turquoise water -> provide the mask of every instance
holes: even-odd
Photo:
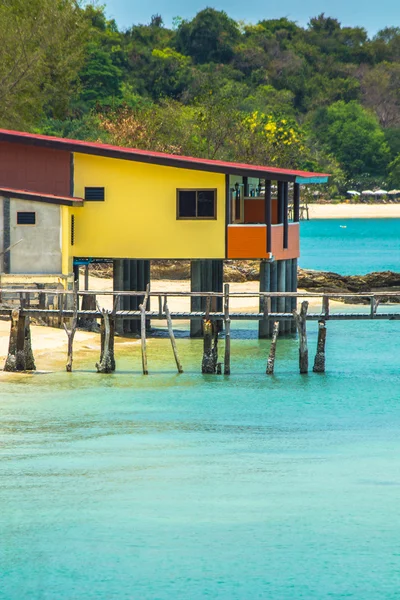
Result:
[[[301,256],[299,264],[302,268],[333,271],[343,274],[363,274],[375,271],[391,270],[400,272],[400,219],[328,219],[305,221],[301,223]]]
[[[279,340],[275,377],[264,376],[268,341],[234,339],[231,378],[199,375],[201,341],[178,339],[185,374],[175,375],[168,339],[154,339],[149,342],[150,377],[141,377],[139,348],[123,348],[119,350],[117,375],[105,376],[93,374],[94,360],[77,361],[77,372],[0,379],[1,480],[0,485],[0,596],[1,600],[144,599],[297,599],[352,598],[368,600],[400,598],[400,521],[398,517],[400,494],[400,339],[398,322],[328,323],[327,375],[298,375],[296,340]],[[310,324],[310,353],[312,358],[316,340],[316,324]]]
[[[400,598],[400,434],[400,322],[328,322],[327,374],[298,375],[298,344],[295,339],[279,340],[275,376],[268,379],[264,373],[270,343],[257,340],[254,324],[233,323],[232,376],[201,376],[201,341],[177,337],[185,374],[176,375],[168,339],[148,340],[150,376],[141,376],[139,347],[118,346],[117,374],[100,376],[94,373],[95,356],[88,351],[75,361],[76,372],[0,377],[0,600],[195,600],[203,598],[229,600],[320,600],[327,599],[390,600]],[[302,266],[352,273],[386,269],[398,270],[400,222],[349,220],[344,230],[336,221],[302,223],[303,249]],[[309,324],[310,364],[316,348],[316,323]]]

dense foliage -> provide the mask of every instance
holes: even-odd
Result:
[[[264,19],[255,24],[237,23],[224,12],[206,8],[189,21],[176,18],[172,29],[165,28],[161,17],[156,14],[147,25],[134,25],[126,31],[119,30],[115,22],[106,19],[103,8],[81,4],[76,0],[3,0],[0,4],[0,126],[71,137],[100,140],[175,153],[328,171],[333,174],[332,192],[369,185],[400,187],[400,28],[388,27],[370,39],[363,28],[344,27],[335,19],[322,14],[310,20],[306,29],[287,19]]]

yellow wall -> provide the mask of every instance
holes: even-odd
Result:
[[[105,202],[86,202],[83,208],[68,209],[75,216],[75,245],[69,248],[70,255],[88,257],[133,258],[223,258],[225,254],[225,175],[204,172],[80,154],[74,154],[74,196],[84,197],[84,187],[105,187]],[[217,220],[176,220],[176,192],[177,188],[217,188]]]

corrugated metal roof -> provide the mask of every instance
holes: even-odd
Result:
[[[275,179],[290,181],[296,181],[296,178],[300,178],[326,181],[329,174],[278,168],[264,165],[253,165],[194,157],[175,155],[132,148],[128,148],[99,143],[76,140],[9,130],[0,129],[0,141],[5,141],[46,147],[74,152],[135,161],[189,169],[257,177],[268,177]]]
[[[11,198],[36,201],[54,204],[72,206],[83,206],[83,199],[69,196],[62,196],[26,190],[19,190],[0,186],[0,196]]]

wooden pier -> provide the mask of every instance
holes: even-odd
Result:
[[[101,342],[101,355],[96,367],[98,372],[109,373],[115,371],[114,344],[115,323],[117,319],[133,319],[140,320],[142,364],[143,374],[148,375],[148,367],[146,341],[148,320],[166,321],[178,374],[183,372],[172,325],[172,321],[201,319],[203,326],[204,349],[201,369],[203,373],[222,373],[222,363],[218,361],[218,342],[221,331],[225,330],[224,374],[229,375],[231,371],[231,325],[233,320],[266,321],[272,324],[272,342],[267,364],[266,373],[270,375],[274,373],[275,354],[280,323],[290,321],[296,325],[299,339],[299,369],[302,374],[308,373],[308,351],[306,325],[307,321],[318,321],[318,341],[313,372],[325,372],[325,345],[327,332],[326,323],[330,321],[375,320],[400,320],[399,292],[359,293],[355,294],[287,292],[231,292],[229,284],[224,284],[224,292],[173,292],[151,291],[149,286],[142,292],[135,291],[73,290],[1,289],[0,294],[3,302],[0,306],[0,316],[9,317],[11,324],[9,350],[4,369],[8,371],[26,371],[36,369],[31,346],[30,318],[49,319],[59,327],[64,326],[68,339],[68,357],[66,368],[68,372],[72,371],[74,335],[80,321],[88,323],[100,320]],[[205,311],[170,311],[168,300],[175,297],[206,298]],[[264,311],[247,312],[230,310],[231,300],[236,298],[254,298]],[[330,312],[330,300],[353,300],[361,304],[358,312]],[[290,299],[291,303],[282,302],[273,304],[280,306],[296,305],[301,300],[300,309],[289,312],[270,311],[273,298]],[[139,310],[118,310],[118,306],[123,296],[140,298]],[[104,310],[97,301],[100,296],[112,296],[112,310]],[[382,299],[399,307],[396,311],[378,310]],[[309,299],[319,299],[321,310],[316,312],[308,312]],[[53,299],[52,308],[43,308],[43,294],[51,295]],[[157,298],[158,310],[150,310],[150,298]],[[217,299],[221,299],[223,311],[215,310]],[[5,305],[9,297],[9,305]],[[68,329],[66,321],[71,325]]]

